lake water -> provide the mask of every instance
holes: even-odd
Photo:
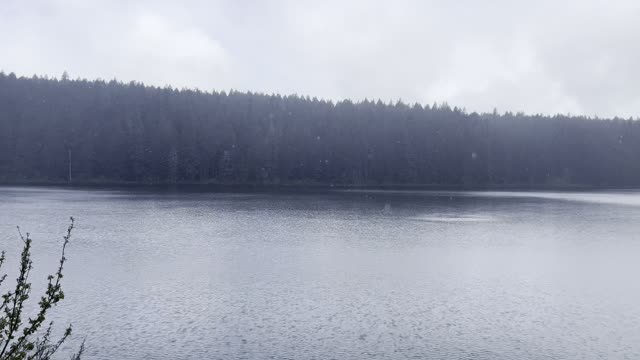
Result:
[[[66,299],[52,313],[59,328],[72,321],[76,336],[64,351],[86,336],[86,359],[583,359],[640,359],[640,192],[553,193],[523,192],[333,192],[309,194],[160,192],[133,190],[103,190],[0,187],[0,245],[12,260],[5,269],[12,279],[20,245],[15,226],[31,232],[34,239],[34,287],[43,288],[46,273],[54,272],[61,238],[70,215],[77,217],[77,227],[69,249],[65,280]]]

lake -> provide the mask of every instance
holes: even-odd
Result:
[[[86,359],[625,359],[640,359],[640,192],[504,192],[338,191],[319,193],[217,193],[135,190],[109,190],[30,187],[0,187],[0,248],[6,249],[11,259],[4,269],[12,280],[21,244],[14,226],[30,232],[34,241],[34,301],[45,284],[46,274],[54,272],[62,236],[72,214],[78,222],[70,244],[64,286],[66,297],[52,314],[59,329],[72,321],[75,337],[63,351],[69,352],[86,336]]]

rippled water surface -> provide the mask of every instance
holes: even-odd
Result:
[[[131,190],[103,190],[0,187],[0,246],[8,251],[10,279],[20,247],[15,228],[18,224],[34,238],[34,287],[43,288],[46,274],[54,271],[62,233],[69,215],[77,216],[78,226],[70,247],[65,285],[66,298],[53,314],[59,328],[72,320],[75,333],[87,337],[86,359],[613,359],[640,359],[640,192],[561,193],[509,192],[338,192],[302,194],[163,192]]]

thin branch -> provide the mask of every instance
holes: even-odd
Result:
[[[58,268],[55,274],[48,276],[47,290],[39,303],[40,309],[36,317],[28,319],[28,326],[22,329],[22,333],[16,341],[12,343],[15,334],[20,328],[22,323],[21,316],[25,301],[29,298],[31,287],[28,279],[32,265],[30,257],[30,250],[32,241],[28,233],[24,237],[18,228],[18,232],[25,245],[22,254],[21,260],[20,275],[17,280],[15,292],[3,295],[3,304],[0,305],[0,309],[4,309],[5,316],[0,319],[0,345],[4,339],[4,345],[0,354],[0,359],[24,358],[31,359],[49,359],[71,334],[72,327],[70,326],[66,329],[64,335],[54,344],[50,344],[50,334],[53,323],[50,323],[43,337],[35,340],[29,340],[29,337],[36,333],[45,320],[47,311],[65,297],[61,287],[61,280],[63,276],[63,270],[66,259],[65,252],[75,225],[73,216],[67,230],[63,244]],[[75,356],[78,360],[84,349],[84,340],[80,350]],[[3,253],[0,257],[0,267],[4,259]],[[8,324],[8,329],[4,330],[5,340],[1,332]],[[4,278],[0,278],[0,283]]]
[[[28,289],[30,285],[28,282],[28,276],[31,265],[30,256],[31,238],[30,240],[28,232],[26,238],[21,237],[25,243],[21,256],[20,270],[13,296],[11,308],[5,308],[5,312],[9,319],[9,326],[5,333],[6,337],[4,345],[0,354],[0,359],[4,355],[10,342],[13,338],[14,334],[21,324],[21,315],[24,302],[28,297]],[[25,297],[25,290],[27,291]]]

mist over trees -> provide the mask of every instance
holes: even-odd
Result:
[[[13,74],[0,73],[0,182],[52,181],[97,182],[263,184],[348,185],[537,186],[562,185],[627,186],[640,185],[640,122],[615,118],[606,120],[562,115],[549,116],[506,113],[477,114],[444,104],[429,106],[364,101],[356,103],[347,100],[335,103],[314,98],[237,92],[209,92],[152,87],[133,82],[70,80],[66,75],[59,79],[17,77]]]

